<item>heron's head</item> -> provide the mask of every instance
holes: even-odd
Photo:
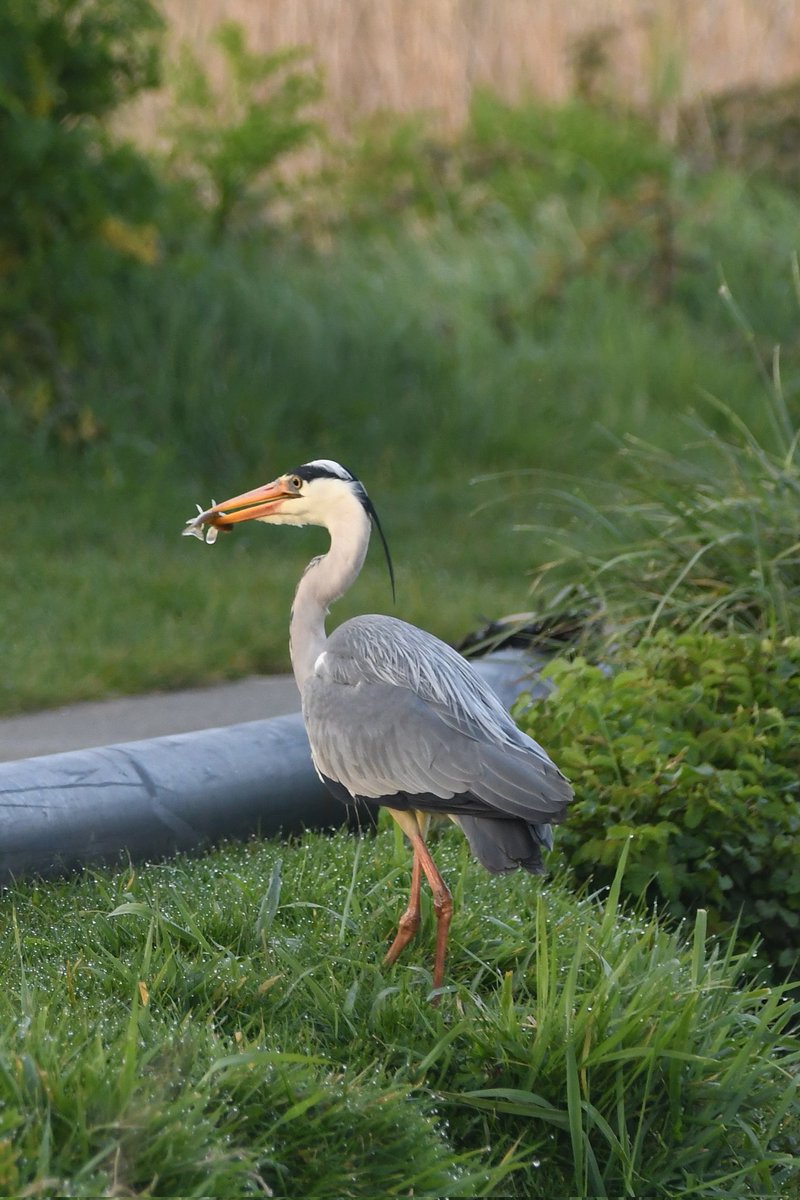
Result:
[[[321,525],[331,529],[367,521],[375,526],[382,540],[394,589],[393,570],[388,548],[376,511],[362,483],[347,469],[334,460],[318,459],[304,464],[266,484],[212,506],[187,522],[184,534],[213,541],[219,529],[228,530],[235,524],[255,520],[268,524]]]

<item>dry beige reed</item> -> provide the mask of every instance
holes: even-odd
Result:
[[[185,41],[204,59],[210,58],[209,35],[222,20],[236,20],[246,29],[251,48],[263,51],[304,44],[324,72],[326,95],[322,115],[332,130],[346,132],[354,119],[377,110],[434,112],[445,127],[456,128],[463,122],[473,88],[484,84],[508,101],[518,101],[531,93],[558,100],[570,93],[573,75],[569,57],[576,40],[592,30],[608,28],[607,49],[615,94],[667,112],[680,102],[748,83],[785,81],[800,74],[800,0],[301,0],[163,0],[171,48]],[[148,140],[155,132],[164,99],[156,95],[141,99],[124,120],[124,129]]]

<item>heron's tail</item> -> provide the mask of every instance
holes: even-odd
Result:
[[[545,868],[541,854],[542,848],[551,849],[553,842],[551,825],[529,823],[522,820],[489,818],[459,815],[453,818],[459,824],[467,839],[475,857],[490,873],[504,873],[521,868],[533,874],[545,874]]]

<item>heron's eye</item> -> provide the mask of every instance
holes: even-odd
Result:
[[[299,476],[296,475],[291,478],[290,483],[293,489],[299,492],[302,487],[302,482],[303,482]]]

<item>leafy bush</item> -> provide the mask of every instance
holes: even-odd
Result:
[[[74,355],[78,315],[98,308],[93,279],[98,270],[111,271],[124,259],[151,261],[155,255],[153,219],[160,189],[147,162],[130,147],[115,145],[98,121],[118,105],[157,81],[161,21],[153,0],[10,0],[0,8],[0,207],[3,217],[0,241],[0,315],[6,332],[0,343],[0,385],[22,416],[37,423],[56,412],[59,420],[68,402],[65,374]]]
[[[471,106],[470,121],[465,140],[473,176],[485,175],[492,180],[498,197],[518,216],[524,216],[532,200],[557,193],[568,196],[598,190],[608,195],[622,195],[646,179],[668,179],[675,166],[673,154],[647,122],[631,113],[610,110],[577,101],[557,106],[541,104],[508,105],[484,90],[477,92]]]
[[[800,638],[775,643],[747,636],[661,632],[631,647],[620,645],[610,658],[610,669],[579,660],[554,664],[555,695],[524,718],[575,785],[576,800],[557,842],[577,878],[608,885],[624,847],[630,844],[625,890],[664,904],[675,917],[692,916],[698,908],[708,909],[711,928],[718,931],[736,928],[744,946],[760,937],[762,960],[784,972],[796,962],[800,907]]]
[[[136,207],[147,208],[151,199],[145,185],[149,172],[133,152],[114,149],[97,121],[130,97],[157,82],[160,20],[152,0],[9,0],[0,11],[0,143],[3,165],[0,187],[3,221],[0,265],[6,270],[24,265],[22,259],[40,260],[59,236],[80,237],[96,231],[109,212],[134,214]],[[131,189],[134,174],[139,173],[141,186]]]

